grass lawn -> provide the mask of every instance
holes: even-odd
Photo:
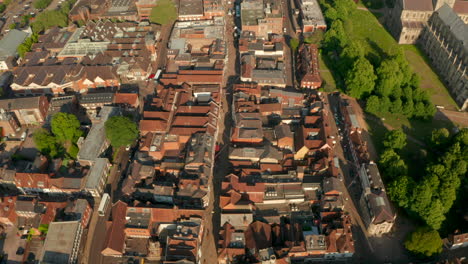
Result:
[[[380,61],[380,58],[398,47],[398,45],[394,39],[385,29],[371,12],[363,10],[355,9],[350,14],[347,22],[352,21],[352,23],[344,23],[345,31],[348,32],[348,36],[353,40],[359,41],[367,56],[372,62]]]
[[[328,90],[332,89],[335,90],[336,88],[336,83],[334,78],[331,72],[324,61],[321,54],[319,54],[319,67],[320,75],[325,84],[326,88],[325,86],[327,92],[332,92]]]
[[[434,104],[445,106],[450,109],[457,107],[454,101],[450,96],[447,90],[440,81],[429,65],[425,56],[415,47],[411,45],[399,45],[395,40],[379,22],[371,12],[357,9],[350,12],[348,22],[344,23],[345,29],[351,39],[359,41],[367,57],[372,63],[377,64],[380,62],[381,58],[393,53],[398,47],[403,47],[406,56],[412,69],[421,77],[421,84],[422,88],[430,93]],[[427,121],[409,120],[402,115],[386,114],[384,122],[394,128],[404,128],[407,133],[417,139],[423,141],[430,135],[432,130],[436,128],[446,127],[450,129],[453,125],[447,122],[436,120]],[[370,131],[379,152],[379,143],[383,136],[382,131],[387,130],[383,126],[379,129],[376,125],[368,124],[375,131]]]
[[[432,101],[435,105],[439,105],[443,106],[447,109],[453,110],[457,110],[458,108],[456,103],[453,99],[444,85],[439,78],[437,74],[433,71],[428,63],[428,59],[416,46],[412,45],[401,45],[404,49],[406,57],[410,64],[414,72],[420,76],[424,76],[424,78],[421,78],[421,88],[427,91],[431,96]]]

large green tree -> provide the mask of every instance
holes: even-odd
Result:
[[[149,18],[151,22],[163,25],[167,24],[177,18],[177,11],[173,1],[171,0],[160,0],[156,3],[158,4],[152,10]]]
[[[400,88],[403,80],[403,74],[400,70],[399,64],[397,60],[393,59],[385,59],[381,64],[376,70],[376,73],[378,77],[378,81],[376,87],[376,91],[378,95],[385,96],[391,96],[392,92],[396,87]]]
[[[48,131],[44,129],[39,129],[34,132],[33,137],[35,143],[37,148],[42,154],[47,155],[53,158],[58,157],[62,150],[61,147],[57,142],[56,138]]]
[[[136,124],[131,120],[127,117],[119,116],[115,116],[108,119],[105,124],[105,130],[107,138],[110,140],[112,146],[116,148],[132,144],[138,137],[138,129]]]
[[[406,139],[407,141],[406,134],[400,129],[395,129],[386,133],[384,139],[383,144],[386,148],[397,149],[401,149],[405,147],[406,145]]]
[[[59,141],[64,142],[74,142],[83,134],[80,128],[80,123],[76,116],[72,114],[64,113],[60,112],[56,114],[52,117],[51,127],[52,133],[56,136]]]
[[[354,63],[352,68],[348,72],[345,82],[347,90],[350,96],[358,98],[361,98],[368,95],[373,91],[375,84],[376,77],[373,67],[367,59],[363,57],[359,57]]]
[[[404,244],[407,250],[418,256],[427,257],[432,256],[441,252],[443,243],[438,232],[428,227],[419,227],[407,237]]]
[[[377,114],[380,113],[381,109],[380,101],[378,96],[374,95],[373,95],[369,97],[366,103],[366,109],[365,107],[366,112],[373,114]]]

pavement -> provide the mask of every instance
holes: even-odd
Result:
[[[335,145],[335,153],[340,161],[340,167],[344,180],[344,190],[343,194],[345,198],[345,211],[349,212],[352,218],[353,228],[353,233],[355,241],[355,249],[356,251],[354,261],[357,263],[409,263],[409,259],[403,244],[406,235],[414,228],[410,221],[403,215],[398,215],[392,232],[381,237],[373,237],[368,234],[364,223],[361,217],[362,213],[359,201],[362,193],[362,191],[355,164],[352,161],[347,138],[343,138],[340,144]],[[354,108],[358,121],[364,130],[362,134],[364,139],[367,143],[372,159],[376,160],[377,156],[373,143],[366,132],[367,126],[363,118],[363,112],[355,100],[350,101]],[[331,113],[336,114],[339,119],[341,115],[340,111],[334,112],[331,109],[339,109],[339,103],[340,97],[330,94],[325,98],[326,106],[330,109]],[[336,134],[336,122],[330,122],[335,138],[339,139],[339,135]]]
[[[219,199],[221,183],[224,177],[230,173],[230,168],[228,156],[228,148],[232,123],[231,118],[232,86],[237,79],[239,68],[239,60],[232,31],[235,22],[234,20],[235,16],[226,16],[225,33],[225,37],[227,45],[227,57],[225,61],[225,66],[223,75],[222,92],[221,111],[219,116],[218,125],[217,143],[221,146],[220,150],[216,155],[212,178],[210,182],[210,201],[209,205],[205,210],[205,219],[211,219],[211,221],[205,221],[205,229],[203,241],[201,247],[202,256],[200,262],[206,264],[217,263],[217,250],[218,236],[220,228],[220,216]],[[226,11],[234,6],[224,2]],[[211,252],[211,254],[206,254],[206,252]]]
[[[15,254],[19,246],[25,248],[26,244],[26,239],[21,239],[19,235],[17,235],[17,231],[16,227],[14,228],[10,228],[7,232],[6,238],[4,240],[0,240],[0,252],[2,252],[7,256],[6,260],[7,258],[6,264],[18,264],[22,262],[23,260],[24,254],[20,255]]]

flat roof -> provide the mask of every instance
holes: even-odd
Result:
[[[179,7],[179,16],[203,16],[203,1],[201,0],[180,0]]]
[[[42,251],[41,263],[55,263],[59,264],[68,263],[73,250],[74,245],[76,236],[77,236],[80,223],[79,221],[69,221],[65,222],[51,222],[49,226],[48,232],[46,237]]]

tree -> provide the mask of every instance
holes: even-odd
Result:
[[[53,0],[36,0],[33,4],[34,8],[39,9],[44,9],[48,7],[52,1]]]
[[[356,60],[358,58],[362,56],[364,56],[362,47],[361,46],[359,42],[354,41],[350,41],[343,49],[340,55],[339,65],[340,67],[340,71],[345,74],[348,70],[352,68],[353,64]]]
[[[157,4],[152,10],[150,16],[150,21],[157,24],[164,25],[176,19],[177,17],[177,11],[175,6],[172,0],[160,0]]]
[[[442,252],[442,247],[443,243],[438,232],[426,226],[427,227],[419,227],[406,238],[404,244],[407,250],[418,256],[427,257],[433,256],[434,254],[438,254]]]
[[[35,22],[31,24],[32,30],[35,33],[40,33],[52,27],[56,26],[60,27],[64,27],[68,26],[68,18],[67,13],[65,13],[61,10],[49,10],[47,11],[42,12],[35,18]]]
[[[396,129],[390,131],[386,133],[384,139],[383,144],[386,148],[395,149],[401,149],[405,147],[406,145],[406,139],[407,141],[406,134],[400,129]]]
[[[51,123],[52,133],[56,136],[59,141],[64,142],[70,142],[74,143],[82,134],[82,132],[80,129],[80,123],[76,116],[72,114],[64,113],[60,112],[54,115]]]
[[[13,30],[11,29],[16,29],[17,26],[16,23],[13,23],[9,25],[9,29],[10,29]]]
[[[110,140],[112,146],[115,148],[132,144],[136,140],[138,136],[138,129],[135,123],[127,117],[119,116],[114,116],[107,120],[105,124],[105,130],[107,138]]]
[[[375,84],[376,76],[374,73],[373,67],[368,60],[363,57],[359,57],[354,63],[352,67],[347,74],[345,82],[347,90],[350,96],[357,98],[361,98],[369,94],[373,91]]]
[[[3,13],[4,12],[6,8],[6,4],[2,3],[0,3],[0,13]]]
[[[431,135],[431,139],[430,141],[433,148],[436,148],[444,146],[447,144],[450,136],[450,132],[445,128],[439,128],[441,129],[436,129],[432,131]]]
[[[21,28],[26,26],[27,24],[28,26],[29,21],[32,17],[32,16],[28,14],[21,17],[20,28],[21,26]]]
[[[405,175],[400,175],[402,176],[399,176],[388,184],[388,192],[390,199],[394,202],[398,204],[398,206],[405,208],[408,206],[409,201],[409,197],[408,197],[411,186],[410,178],[409,177]]]
[[[37,148],[40,152],[51,157],[56,157],[61,153],[61,149],[56,140],[54,136],[50,134],[50,132],[44,129],[41,129],[34,132],[33,138]]]
[[[399,114],[403,112],[403,103],[401,99],[399,97],[392,102],[392,105],[390,109],[392,113],[397,114]]]
[[[397,153],[392,149],[386,149],[381,155],[379,162],[382,167],[386,179],[394,179],[402,175],[406,175],[407,173],[407,167],[405,163]]]
[[[379,97],[374,95],[373,95],[369,97],[366,103],[366,109],[365,107],[366,112],[373,114],[376,114],[380,112],[380,104]]]
[[[434,199],[428,208],[420,213],[421,218],[427,223],[427,225],[436,230],[440,229],[442,223],[445,219],[445,215],[444,217],[445,212],[446,212],[440,199]]]
[[[290,48],[294,51],[292,52],[296,52],[298,48],[299,44],[299,40],[298,39],[292,38],[289,43],[290,44]]]
[[[19,55],[23,58],[25,54],[31,50],[32,45],[38,41],[38,36],[37,34],[33,34],[28,38],[26,38],[24,42],[18,46],[17,50]]]
[[[376,91],[379,95],[384,96],[388,96],[391,94],[395,87],[400,87],[402,83],[403,79],[403,74],[400,70],[399,64],[397,60],[390,58],[392,59],[387,59],[382,62],[380,66],[376,70],[376,74],[378,77],[378,82],[376,86]]]

